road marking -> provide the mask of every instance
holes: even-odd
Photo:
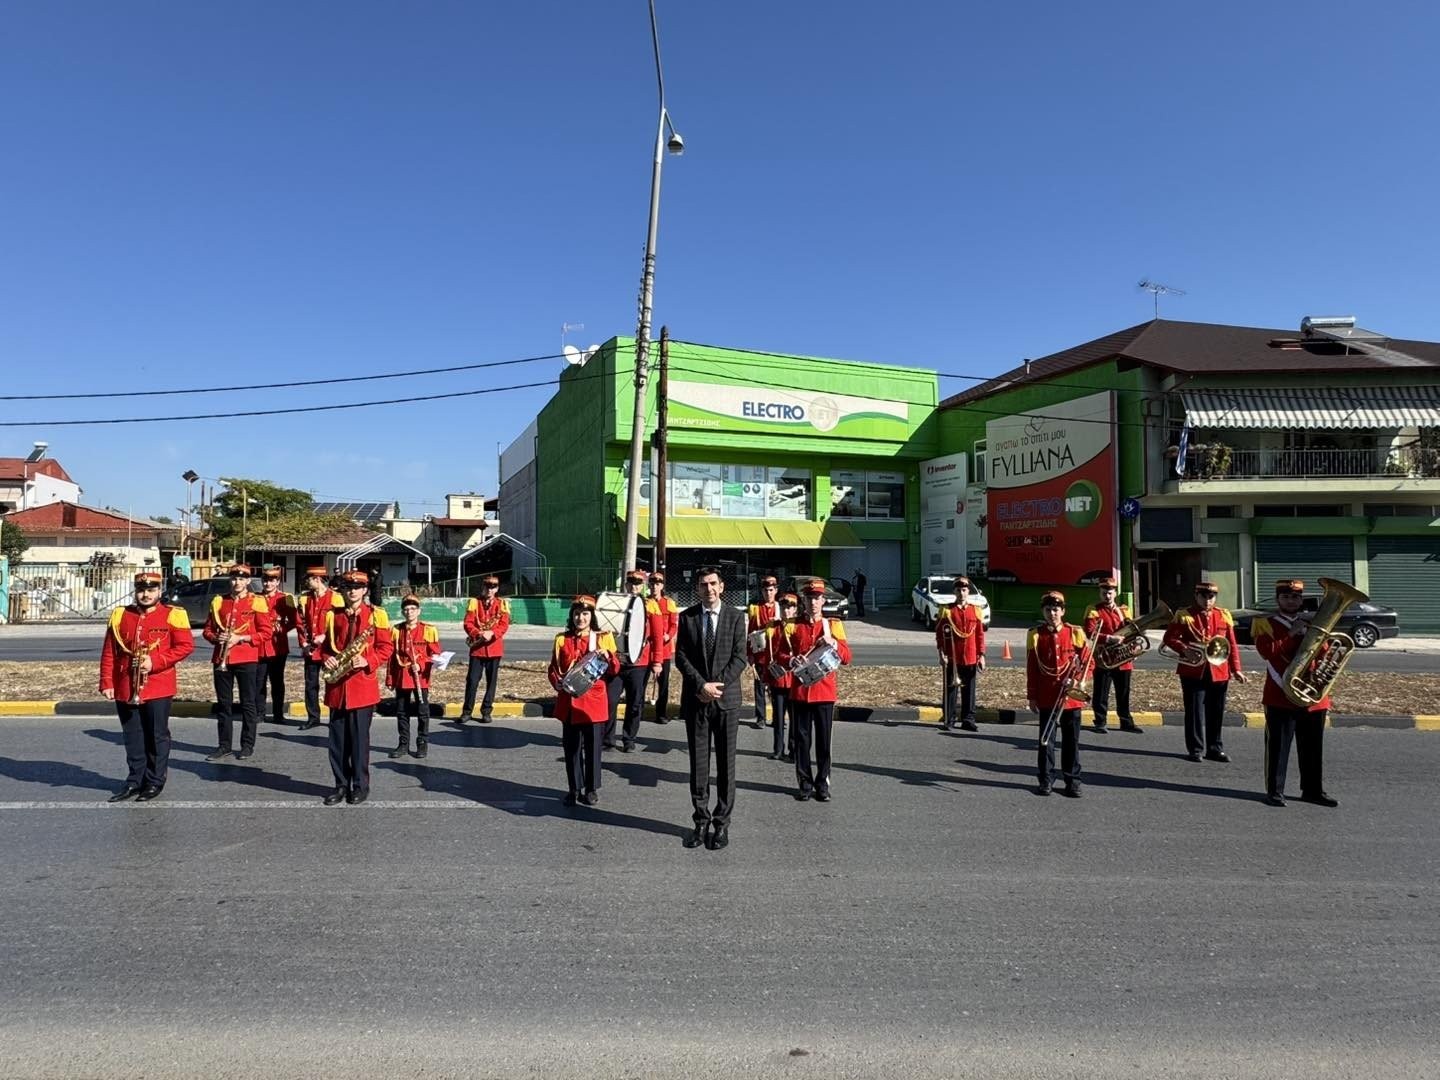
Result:
[[[161,799],[144,803],[124,802],[112,804],[102,800],[93,802],[65,801],[18,801],[0,802],[0,811],[61,810],[100,811],[206,809],[252,810],[257,809],[316,810],[337,808],[324,806],[319,799],[293,800],[166,800]],[[513,811],[523,809],[533,804],[528,800],[485,802],[455,799],[439,800],[367,800],[364,807],[393,810],[492,810]],[[535,805],[544,805],[538,800]]]

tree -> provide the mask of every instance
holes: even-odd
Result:
[[[244,532],[244,540],[252,550],[270,543],[305,543],[355,526],[346,514],[316,514],[311,494],[303,490],[283,487],[268,481],[242,478],[221,478],[226,486],[202,512],[202,516],[213,534],[215,541],[228,547],[239,547]],[[249,509],[247,523],[243,510],[247,498]]]
[[[12,567],[20,563],[24,553],[30,545],[22,529],[18,526],[5,521],[0,528],[0,554],[8,557]]]
[[[155,515],[150,519],[157,523],[168,525],[173,525],[174,521],[170,516],[161,514],[162,515]]]

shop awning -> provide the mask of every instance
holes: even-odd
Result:
[[[1440,426],[1440,386],[1401,386],[1338,388],[1316,387],[1219,389],[1181,389],[1187,424],[1197,428],[1240,428],[1369,429]]]
[[[811,549],[864,549],[864,544],[849,525],[838,521],[821,523],[808,521],[770,521],[681,516],[668,519],[666,546],[673,548],[751,549],[762,548]],[[652,540],[648,520],[641,518],[641,532],[647,542]]]

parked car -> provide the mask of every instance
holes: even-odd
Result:
[[[935,626],[941,606],[952,605],[956,602],[955,579],[954,575],[936,575],[920,579],[912,591],[912,621],[919,622],[929,629]],[[984,627],[988,629],[991,621],[991,612],[988,600],[978,588],[972,585],[968,595],[968,602],[977,609]]]
[[[1352,636],[1358,648],[1371,648],[1379,639],[1399,636],[1398,612],[1390,607],[1369,602],[1351,604],[1342,615],[1334,630]],[[1241,609],[1233,612],[1237,640],[1242,644],[1252,644],[1251,623],[1256,616],[1270,613],[1251,609]],[[1313,614],[1317,608],[1319,596],[1305,598],[1302,603],[1302,613]]]
[[[828,582],[824,582],[826,586],[822,609],[822,616],[828,618],[848,619],[851,614],[851,603],[848,597],[842,594]],[[785,579],[781,586],[780,593],[791,592],[800,597],[800,588],[805,582],[813,580],[825,581],[817,575],[795,575]]]
[[[168,605],[181,607],[185,610],[192,626],[198,629],[207,619],[213,597],[230,594],[231,578],[227,576],[215,576],[208,579],[188,582],[166,590],[162,595],[162,602]],[[260,592],[256,581],[251,581],[251,592]]]

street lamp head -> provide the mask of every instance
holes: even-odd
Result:
[[[189,483],[193,483],[201,478],[194,470],[188,470],[182,475],[182,479]]]
[[[683,139],[680,134],[672,129],[670,137],[667,143],[667,150],[669,154],[676,156],[683,155],[685,147]]]

